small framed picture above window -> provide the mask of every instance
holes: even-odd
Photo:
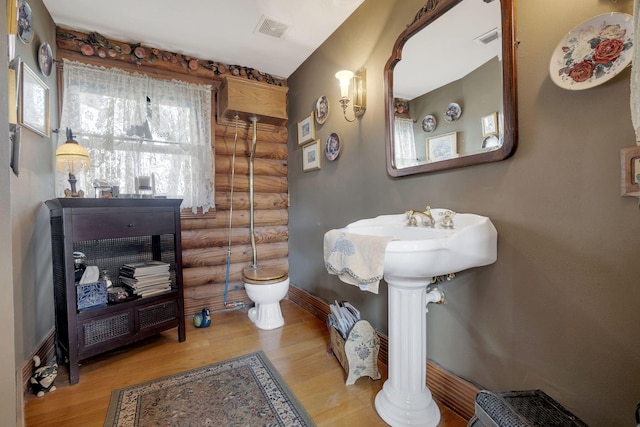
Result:
[[[482,117],[482,133],[483,137],[485,137],[498,134],[498,127],[497,112],[492,113],[492,114]]]
[[[313,141],[315,138],[314,113],[312,112],[309,116],[298,122],[298,145],[303,145],[308,142]]]
[[[303,171],[307,172],[320,169],[321,165],[320,140],[317,140],[313,142],[304,146],[302,151],[303,161]]]

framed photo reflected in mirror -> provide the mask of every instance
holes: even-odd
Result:
[[[457,132],[452,132],[450,133],[444,134],[427,139],[427,145],[426,147],[428,155],[428,161],[438,161],[458,157],[457,148]]]
[[[498,123],[497,112],[492,113],[492,114],[482,117],[481,121],[482,125],[482,136],[485,137],[492,135],[498,135]]]

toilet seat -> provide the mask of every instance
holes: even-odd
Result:
[[[256,285],[267,285],[281,282],[287,279],[288,275],[286,268],[278,267],[248,267],[243,270],[243,281],[246,283]]]

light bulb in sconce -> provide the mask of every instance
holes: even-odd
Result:
[[[365,73],[364,68],[355,73],[349,70],[342,70],[337,72],[335,76],[339,81],[341,95],[340,102],[345,120],[349,122],[355,121],[355,118],[363,115],[366,109]],[[347,118],[346,111],[351,100],[349,96],[349,88],[353,80],[353,104],[354,118],[352,119]]]
[[[71,129],[67,128],[66,132],[67,138],[66,142],[56,149],[56,171],[62,173],[68,173],[68,179],[71,189],[64,189],[65,197],[82,198],[85,192],[76,190],[76,184],[77,180],[75,175],[82,170],[87,170],[90,164],[88,151],[77,143],[74,139]]]
[[[346,98],[348,104],[349,100],[349,95],[348,93],[351,80],[355,74],[351,71],[347,70],[341,70],[336,73],[335,76],[339,81],[340,88],[341,92],[341,98]]]

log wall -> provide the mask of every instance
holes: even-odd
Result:
[[[215,159],[215,208],[204,214],[193,214],[190,209],[182,211],[182,247],[185,314],[190,315],[207,307],[212,311],[224,309],[224,296],[228,270],[228,291],[227,302],[252,304],[242,285],[242,268],[252,265],[253,257],[250,241],[249,159],[254,127],[248,122],[217,118],[213,113],[212,128]],[[56,60],[66,58],[95,65],[110,66],[151,75],[157,78],[170,78],[211,85],[216,91],[225,75],[243,76],[257,83],[286,86],[285,81],[246,67],[230,66],[196,58],[184,58],[178,54],[164,52],[145,46],[145,51],[155,54],[155,61],[151,56],[139,57],[123,48],[139,44],[108,40],[97,34],[85,34],[58,28]],[[262,266],[275,266],[288,267],[288,160],[286,123],[281,126],[262,123],[258,120],[256,153],[254,163],[254,222],[258,264]],[[95,53],[87,55],[85,51],[88,44],[92,45]],[[99,55],[105,46],[116,53]],[[59,78],[59,93],[61,99],[63,89]],[[191,66],[193,60],[203,66],[197,67]],[[171,60],[175,58],[188,59],[188,62]],[[231,161],[235,150],[235,162]],[[212,105],[215,112],[215,97]],[[232,168],[235,176],[232,181]]]
[[[240,121],[237,131],[238,137],[234,145],[236,129],[234,120],[215,125],[216,152],[215,157],[216,212],[203,215],[191,215],[185,212],[182,220],[183,276],[185,287],[185,312],[191,315],[206,306],[211,310],[223,309],[227,264],[229,259],[228,303],[240,302],[251,303],[245,293],[242,281],[242,269],[252,264],[253,256],[250,240],[249,160],[252,140],[252,124]],[[264,266],[277,266],[288,267],[288,225],[287,128],[257,123],[257,143],[254,164],[254,225],[258,264]],[[231,216],[231,251],[229,256],[229,224]],[[233,163],[235,167],[233,183],[233,199],[231,196]],[[235,163],[232,162],[235,144]]]

